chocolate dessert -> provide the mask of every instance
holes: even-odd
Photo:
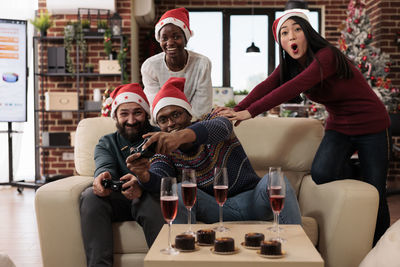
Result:
[[[234,239],[230,237],[221,237],[223,238],[219,238],[215,239],[214,244],[214,248],[215,252],[232,252],[235,250]]]
[[[186,234],[180,234],[182,235],[177,235],[175,238],[175,248],[181,250],[188,250],[186,251],[194,250],[195,248],[195,240],[194,236]]]
[[[202,230],[198,230],[197,233],[197,242],[202,245],[212,245],[214,244],[215,236],[215,231],[211,229],[206,229]]]
[[[260,233],[248,233],[246,234],[245,235],[245,246],[250,247],[260,247],[262,241],[264,241],[264,234]]]
[[[266,255],[282,255],[281,244],[279,241],[273,240],[269,240],[271,241],[265,241],[261,243],[261,248],[260,253]]]

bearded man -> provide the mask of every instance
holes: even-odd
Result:
[[[159,197],[143,190],[137,179],[127,167],[126,159],[130,154],[130,148],[136,147],[144,141],[142,136],[148,132],[158,131],[158,128],[151,126],[149,122],[150,114],[149,103],[139,84],[133,83],[117,87],[111,94],[109,100],[112,104],[111,117],[116,120],[117,131],[102,137],[96,146],[94,154],[96,169],[95,169],[93,186],[86,189],[81,196],[80,208],[82,233],[87,261],[87,266],[113,266],[113,245],[112,222],[136,220],[143,228],[148,246],[151,246],[164,223],[159,202]],[[104,180],[123,181],[121,192],[115,191],[104,186]]]

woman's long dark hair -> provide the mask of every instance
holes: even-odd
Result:
[[[306,67],[315,59],[320,64],[318,60],[314,55],[322,48],[329,47],[333,52],[335,57],[337,73],[338,78],[343,79],[349,79],[353,77],[353,73],[349,65],[349,61],[343,53],[339,49],[335,47],[313,29],[309,22],[300,17],[294,16],[289,18],[292,19],[301,27],[303,31],[308,44],[306,55]],[[293,78],[301,72],[301,68],[298,62],[294,59],[287,53],[283,49],[280,43],[280,31],[279,35],[280,71],[280,76],[281,84],[285,83]],[[320,68],[321,86],[323,79],[322,68]]]

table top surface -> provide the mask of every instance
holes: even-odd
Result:
[[[214,246],[196,246],[195,252],[181,252],[177,255],[166,255],[161,253],[160,250],[168,246],[168,224],[164,225],[157,238],[144,259],[144,267],[151,267],[161,266],[166,267],[175,267],[186,266],[195,267],[199,266],[206,267],[218,266],[219,267],[228,266],[232,267],[239,266],[245,266],[245,264],[251,264],[251,266],[277,266],[316,267],[323,267],[324,263],[322,258],[305,233],[302,227],[298,225],[280,225],[285,231],[280,235],[287,240],[282,245],[282,249],[285,253],[284,257],[276,259],[265,258],[259,255],[256,250],[248,249],[241,245],[244,240],[245,233],[256,232],[263,233],[266,239],[274,238],[276,234],[266,229],[272,224],[242,224],[228,223],[225,224],[230,230],[226,232],[216,232],[216,237],[228,236],[234,238],[235,242],[235,246],[238,250],[237,253],[230,255],[220,255],[214,254],[211,250]],[[173,224],[171,228],[171,241],[174,245],[175,236],[188,230],[188,224]],[[217,224],[193,224],[191,230],[208,229],[213,228]]]

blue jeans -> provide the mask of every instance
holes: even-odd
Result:
[[[267,191],[268,175],[265,175],[260,181],[254,189],[243,192],[228,198],[223,207],[223,221],[244,221],[259,220],[268,221],[273,220],[273,213],[271,209]],[[199,221],[206,223],[214,223],[219,222],[219,206],[213,196],[208,194],[197,188],[197,200],[191,212],[191,222],[195,223]],[[295,192],[288,181],[285,176],[286,186],[286,194],[284,206],[279,217],[279,222],[283,224],[301,224],[301,216]],[[178,184],[178,191],[179,200],[178,209],[178,213],[174,223],[188,223],[188,213],[186,208],[183,203],[181,195],[181,184]]]
[[[360,180],[364,181],[376,187],[379,193],[379,206],[374,241],[374,245],[390,225],[390,217],[386,199],[386,182],[390,148],[390,138],[387,130],[377,133],[371,134],[350,136],[331,130],[327,130],[319,147],[312,164],[311,175],[316,184],[321,184],[337,180],[346,179],[352,179],[356,178],[353,166],[351,166],[350,159],[354,152],[358,150],[358,154],[360,165]]]

